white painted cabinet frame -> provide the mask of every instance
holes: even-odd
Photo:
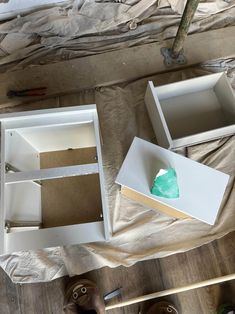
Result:
[[[0,228],[0,254],[15,252],[16,251],[51,247],[109,240],[108,209],[105,188],[105,183],[103,171],[100,139],[99,124],[96,105],[87,105],[85,106],[80,106],[23,112],[0,115],[1,129],[1,193]],[[7,233],[5,225],[8,215],[6,203],[6,197],[7,187],[29,182],[32,189],[36,187],[39,180],[77,176],[84,176],[91,174],[98,174],[99,178],[102,208],[102,221],[70,225],[18,232]],[[34,153],[35,149],[30,146],[29,141],[32,138],[36,139],[38,151],[43,151],[42,146],[47,147],[49,140],[47,134],[52,128],[56,128],[61,135],[50,139],[54,146],[54,150],[61,150],[61,145],[68,140],[68,145],[82,147],[94,146],[96,149],[97,159],[94,163],[68,166],[44,169],[40,169],[37,151]],[[5,166],[9,161],[15,164],[20,169],[19,172],[6,172]],[[12,145],[9,144],[10,141],[16,141]],[[42,136],[40,134],[41,130],[44,132]],[[63,130],[65,130],[65,136],[63,136]],[[23,205],[19,203],[19,208]],[[32,203],[36,203],[35,199]]]

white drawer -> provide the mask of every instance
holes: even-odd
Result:
[[[225,73],[217,73],[157,87],[155,87],[151,81],[148,85],[145,97],[145,101],[157,140],[159,145],[165,148],[174,149],[216,139],[222,137],[231,135],[235,133],[235,98],[234,93],[228,80]]]

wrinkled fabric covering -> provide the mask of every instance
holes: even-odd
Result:
[[[61,106],[97,103],[104,144],[103,149],[104,168],[109,201],[111,230],[113,237],[110,242],[41,250],[34,252],[20,252],[0,257],[0,265],[15,283],[49,281],[67,274],[78,274],[105,266],[115,267],[119,265],[129,266],[140,260],[162,257],[191,249],[218,238],[235,229],[234,222],[235,193],[234,188],[234,173],[235,137],[226,138],[188,148],[178,152],[193,159],[230,174],[231,176],[224,200],[216,224],[212,227],[195,220],[175,220],[133,202],[120,195],[119,188],[114,182],[116,176],[134,136],[138,136],[149,141],[154,141],[154,134],[146,110],[143,99],[148,79],[153,79],[156,84],[162,84],[208,73],[208,71],[216,71],[227,70],[228,76],[235,88],[234,72],[235,64],[234,59],[222,59],[209,62],[199,69],[186,70],[144,79],[129,83],[86,91],[49,100],[0,110],[1,113],[15,111],[51,108]],[[124,0],[120,3],[111,2],[99,3],[94,0],[74,0],[71,5],[40,10],[0,24],[0,71],[20,68],[32,65],[59,61],[133,46],[174,37],[181,17],[184,1],[174,0],[149,1],[143,0]],[[202,2],[190,28],[190,33],[206,31],[210,29],[235,25],[235,13],[234,0],[227,3],[221,0]]]
[[[235,157],[235,136],[229,137],[179,150],[179,153],[230,175],[230,179],[215,226],[211,226],[194,219],[176,220],[150,209],[128,199],[120,194],[120,188],[114,181],[135,135],[149,141],[156,142],[144,102],[144,96],[148,80],[153,80],[158,85],[206,74],[209,68],[214,70],[229,69],[231,83],[235,84],[234,73],[234,59],[214,61],[204,65],[205,69],[195,68],[156,76],[138,80],[134,82],[105,87],[94,90],[90,90],[70,95],[59,97],[59,101],[51,100],[14,108],[14,110],[26,110],[50,107],[58,103],[62,106],[96,103],[97,104],[103,142],[102,153],[110,213],[110,218],[112,237],[111,241],[106,243],[97,243],[52,249],[42,250],[35,252],[24,252],[0,257],[0,264],[14,282],[29,282],[48,281],[68,273],[70,275],[79,274],[105,266],[115,267],[120,265],[129,266],[139,261],[143,260],[163,257],[180,252],[186,251],[204,244],[223,236],[235,229]]]
[[[176,35],[185,1],[179,0],[124,0],[120,3],[115,1],[105,2],[101,0],[73,0],[70,4],[39,10],[0,24],[0,60],[1,70],[16,69],[36,64],[41,64],[65,60],[137,45],[172,38]],[[235,25],[235,0],[227,2],[223,0],[201,1],[188,33],[201,32],[215,28]]]

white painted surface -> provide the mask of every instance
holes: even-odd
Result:
[[[167,125],[164,115],[162,111],[160,103],[155,93],[155,88],[153,84],[153,82],[149,82],[147,88],[145,97],[145,101],[146,105],[152,125],[158,140],[159,145],[163,146],[164,147],[172,147],[172,139],[169,131]]]
[[[3,20],[12,17],[16,16],[21,13],[25,13],[36,9],[46,7],[55,4],[60,4],[67,1],[68,0],[9,0],[9,2],[0,4],[0,20]]]
[[[62,150],[66,150],[70,148],[76,149],[77,148],[81,148],[92,147],[96,146],[95,133],[93,123],[80,123],[82,124],[63,125],[59,125],[47,127],[29,128],[25,128],[18,131],[21,136],[27,141],[33,145],[33,146],[39,153],[44,152]]]
[[[38,170],[21,172],[10,173],[10,172],[6,174],[5,184],[10,184],[19,182],[30,181],[41,180],[59,178],[75,176],[79,176],[92,174],[99,173],[98,163],[92,163],[94,164],[89,164],[72,166],[58,167]]]
[[[136,137],[133,142],[124,161],[117,178],[116,182],[121,185],[129,188],[147,197],[162,203],[193,217],[211,225],[214,224],[218,213],[229,178],[229,176],[223,173],[196,162],[153,144]],[[180,196],[178,199],[168,199],[159,197],[152,195],[150,191],[154,178],[159,170],[165,166],[174,168],[176,170]]]
[[[70,245],[81,243],[93,242],[100,241],[104,241],[104,227],[103,222],[94,222],[92,223],[80,224],[61,227],[48,228],[44,229],[6,234],[6,246],[5,253],[9,253],[16,252],[20,250],[34,250],[42,248]]]
[[[186,98],[185,95],[169,98],[161,101],[161,107],[170,133],[173,140],[180,138],[223,127],[228,125],[227,124],[224,113],[216,95],[212,88],[208,90],[204,90],[199,93],[189,93]]]
[[[0,203],[0,250],[0,254],[5,252],[5,242],[6,244],[5,235],[5,222],[6,216],[5,195],[5,169],[2,165],[5,165],[5,126],[3,121],[1,121],[1,166],[0,168],[1,176],[0,185],[1,183]]]
[[[5,136],[6,140],[6,152],[5,159],[6,157],[6,162],[10,164],[21,171],[27,171],[40,169],[40,157],[37,150],[31,144],[31,143],[24,139],[16,130],[11,130],[13,131],[7,131]]]
[[[36,184],[32,182],[25,182],[21,183],[13,184],[6,185],[5,189],[6,201],[6,219],[12,221],[31,221],[40,222],[42,221],[41,204],[41,186]]]
[[[97,111],[95,105],[71,107],[34,111],[0,115],[1,127],[1,162],[5,165],[6,149],[10,160],[14,159],[14,166],[18,165],[20,169],[24,171],[14,173],[10,172],[6,174],[4,167],[1,167],[1,183],[0,234],[0,254],[23,250],[33,249],[99,241],[106,241],[109,237],[108,210],[106,197],[104,177],[103,172],[99,130],[99,125]],[[41,213],[41,199],[39,199],[39,193],[40,186],[36,185],[32,180],[43,179],[48,179],[78,175],[86,175],[93,173],[99,173],[102,202],[102,209],[103,221],[86,224],[81,224],[52,228],[19,232],[7,234],[4,228],[6,219],[23,220],[38,221]],[[39,162],[27,161],[30,154],[35,152],[35,148],[42,151],[71,148],[83,147],[96,146],[98,159],[98,163],[55,168],[49,169],[34,170],[35,166]],[[22,160],[17,162],[18,154]],[[17,151],[23,149],[24,153]],[[26,150],[28,153],[24,155]],[[14,133],[14,136],[9,133]]]
[[[152,82],[149,83],[146,93],[145,100],[147,108],[155,133],[159,145],[166,148],[176,148],[193,145],[202,142],[207,141],[221,137],[231,135],[235,133],[235,98],[234,93],[228,80],[224,72],[209,75],[158,87],[154,87]]]
[[[61,108],[41,110],[27,111],[0,115],[0,121],[4,121],[5,129],[11,130],[16,128],[19,129],[29,127],[33,128],[61,125],[68,125],[82,123],[93,123],[93,113],[96,109],[96,105],[89,105],[85,106],[81,106]]]
[[[107,199],[106,190],[101,188],[101,196],[103,209],[103,213],[104,231],[106,240],[110,240],[110,229],[108,211],[108,203]],[[99,173],[100,187],[105,186],[105,182],[103,170],[103,163],[102,158],[101,145],[97,145],[97,153],[98,161]],[[98,143],[100,143],[100,137],[101,139],[100,132],[99,123],[97,111],[95,112],[94,113],[94,125],[96,132],[95,131],[96,141]]]

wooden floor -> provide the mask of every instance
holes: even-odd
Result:
[[[97,283],[102,294],[110,291],[118,287],[122,287],[122,301],[140,295],[162,290],[173,287],[177,287],[199,281],[208,279],[219,276],[235,273],[235,231],[223,238],[188,252],[174,255],[166,258],[140,262],[130,268],[120,267],[112,269],[106,267],[100,270],[93,271],[82,276],[93,280]],[[63,313],[62,307],[65,286],[68,281],[67,277],[61,278],[49,283],[17,285],[13,284],[5,273],[1,269],[0,274],[0,314],[58,314]],[[167,298],[177,306],[182,314],[215,314],[218,305],[224,302],[235,302],[235,281],[231,281],[226,283],[179,294]],[[109,311],[110,314],[138,314],[152,303],[146,303]]]

